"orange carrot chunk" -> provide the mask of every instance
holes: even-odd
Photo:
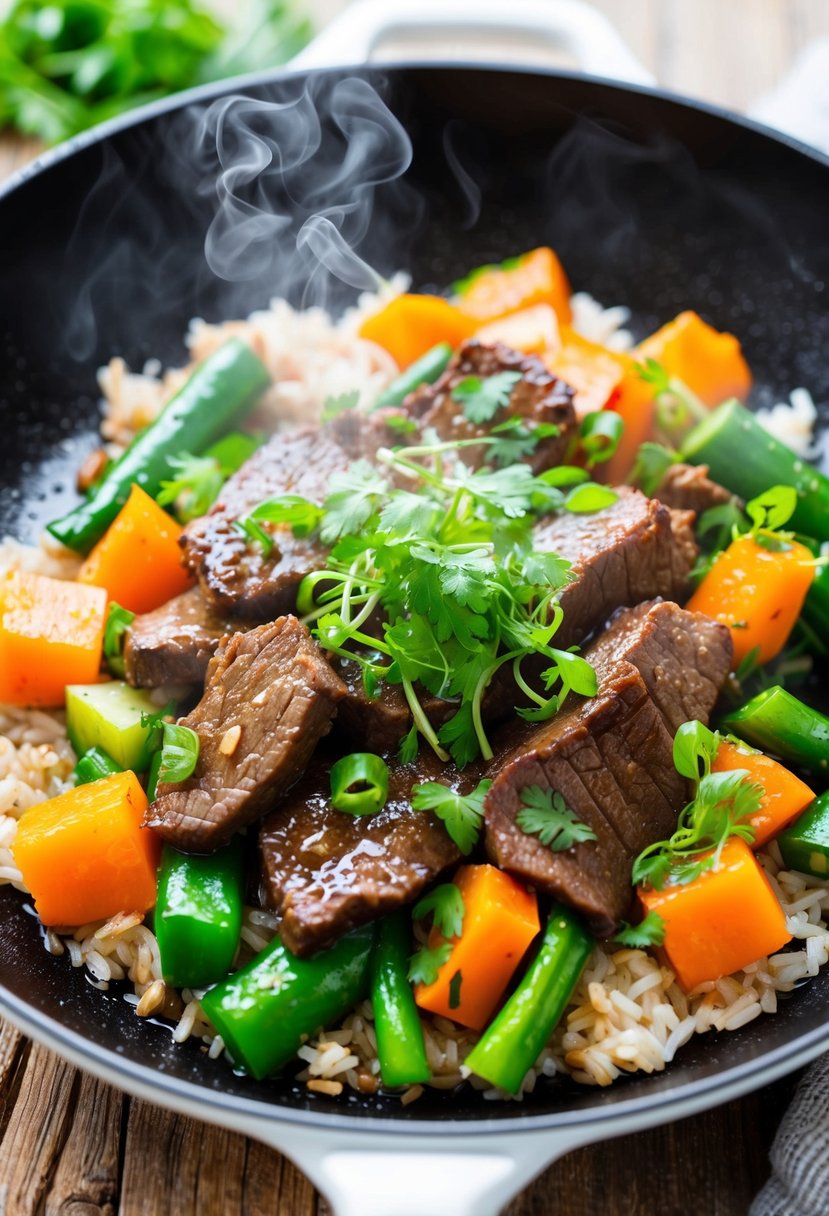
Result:
[[[464,917],[461,935],[453,939],[451,954],[432,984],[415,986],[415,1000],[419,1007],[474,1029],[482,1029],[488,1022],[521,959],[540,928],[536,896],[509,875],[490,865],[461,866],[453,880],[464,898]],[[429,943],[431,947],[438,946],[444,939],[433,929]]]
[[[360,326],[360,336],[379,345],[391,354],[402,371],[440,342],[447,342],[455,348],[475,331],[476,323],[445,299],[431,295],[403,294],[393,299],[381,310],[365,319]]]
[[[561,325],[560,330],[561,342],[558,348],[549,352],[545,360],[550,370],[575,389],[574,406],[578,417],[610,407],[618,394],[625,370],[625,358],[583,337],[567,325]]]
[[[546,304],[539,304],[491,321],[475,331],[474,338],[485,344],[501,342],[519,352],[544,356],[551,350],[559,349],[561,342],[558,320],[552,307]]]
[[[78,925],[110,917],[119,912],[144,912],[154,905],[160,842],[151,829],[140,826],[148,804],[145,793],[134,774],[127,771],[78,787],[27,810],[22,817],[11,849],[25,885],[34,897],[36,911],[44,925]]]
[[[457,288],[457,305],[466,315],[480,321],[490,321],[539,304],[549,305],[561,322],[568,323],[571,319],[569,282],[557,255],[549,247],[541,247],[498,265],[485,266],[471,273]]]
[[[0,700],[28,706],[57,707],[63,705],[65,685],[75,682],[94,683],[98,679],[106,614],[106,593],[101,589],[81,586],[76,583],[24,572],[13,572],[0,579]]]
[[[688,610],[700,612],[730,627],[734,650],[733,664],[735,668],[753,651],[757,651],[758,662],[765,663],[777,656],[784,647],[800,613],[815,572],[813,555],[806,547],[792,541],[777,551],[764,547],[748,535],[739,538],[718,556],[686,605]]]
[[[782,765],[765,754],[745,749],[727,740],[720,743],[711,771],[720,772],[744,769],[749,772],[751,781],[761,786],[763,793],[759,809],[748,821],[754,829],[756,835],[750,847],[756,849],[785,828],[813,801],[816,795],[807,785]]]
[[[127,501],[100,541],[94,547],[80,569],[78,576],[80,582],[105,588],[110,598],[133,613],[145,613],[157,608],[192,585],[192,579],[183,567],[178,540],[182,529],[139,485],[133,484]]]
[[[653,438],[655,404],[653,387],[640,376],[637,359],[624,354],[621,358],[624,369],[615,397],[610,401],[610,407],[621,415],[624,425],[622,435],[614,455],[600,469],[600,479],[610,485],[617,485],[624,481],[632,470],[641,444]]]
[[[781,906],[766,876],[746,843],[733,836],[723,848],[718,868],[705,871],[690,883],[667,886],[663,891],[639,889],[639,898],[646,911],[659,913],[665,924],[664,953],[682,988],[689,992],[702,982],[716,980],[781,949],[791,938]]]

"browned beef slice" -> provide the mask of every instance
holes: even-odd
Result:
[[[493,426],[516,415],[530,422],[555,424],[559,429],[558,435],[541,441],[527,461],[536,472],[562,462],[573,434],[575,423],[572,388],[552,374],[537,356],[520,354],[503,344],[486,345],[472,339],[464,344],[435,384],[421,386],[405,400],[404,407],[423,429],[432,427],[443,440],[469,440],[487,435]],[[517,372],[522,376],[513,389],[508,402],[491,421],[478,425],[466,420],[462,405],[453,398],[452,392],[460,382],[468,377],[486,378],[502,372]],[[487,463],[486,447],[465,448],[463,461],[473,467]]]
[[[691,511],[698,516],[716,506],[723,505],[731,501],[733,497],[729,491],[708,477],[708,465],[693,466],[680,463],[670,466],[664,475],[654,495],[661,502],[670,508]]]
[[[244,633],[237,633],[225,640],[209,664],[204,697],[182,723],[197,732],[200,742],[200,756],[193,776],[181,784],[159,784],[157,798],[147,812],[146,823],[156,829],[165,840],[184,852],[209,853],[228,841],[234,833],[269,809],[301,776],[320,738],[327,734],[338,703],[346,691],[304,626],[293,617],[287,616]]]
[[[633,859],[646,846],[671,834],[688,789],[673,766],[672,737],[660,704],[665,704],[672,725],[679,713],[667,688],[658,705],[649,692],[661,667],[667,672],[676,665],[676,630],[684,627],[693,643],[689,659],[713,678],[699,683],[694,703],[699,719],[706,722],[728,670],[730,655],[717,634],[715,647],[700,619],[670,604],[618,614],[610,644],[601,641],[585,653],[596,665],[599,682],[597,697],[579,703],[548,723],[525,731],[501,762],[486,800],[486,848],[495,863],[582,912],[597,935],[610,935],[626,912],[631,900],[630,872]],[[596,833],[597,840],[581,842],[558,854],[521,830],[514,821],[522,806],[521,791],[530,785],[561,794],[567,806]]]
[[[586,516],[563,512],[540,523],[535,532],[536,549],[557,553],[571,562],[572,579],[559,598],[565,616],[554,641],[556,646],[565,648],[578,642],[604,623],[616,609],[659,596],[681,600],[689,590],[688,575],[697,553],[687,514],[674,512],[630,487],[619,487],[617,500],[607,508]]]
[[[421,756],[415,765],[392,767],[388,800],[381,813],[357,818],[330,808],[330,758],[319,764],[295,787],[288,799],[263,822],[260,831],[263,899],[283,916],[280,934],[289,949],[300,955],[308,955],[332,943],[351,928],[371,920],[416,898],[426,885],[459,859],[460,853],[434,814],[412,810],[410,799],[413,784],[440,779],[466,792],[477,782],[470,776],[450,775],[431,753]]]
[[[219,617],[210,612],[199,589],[193,588],[151,612],[137,616],[128,629],[124,653],[126,679],[136,687],[157,687],[164,684],[203,684],[208,664],[223,636],[251,626],[249,622],[243,624]]]

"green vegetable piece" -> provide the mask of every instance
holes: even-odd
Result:
[[[528,1071],[534,1064],[565,1009],[593,947],[593,940],[574,912],[557,906],[549,919],[537,954],[519,984],[465,1061],[472,1072],[509,1093],[517,1093]]]
[[[87,784],[119,772],[123,771],[120,765],[115,762],[106,752],[99,748],[90,748],[79,760],[74,769],[75,781],[76,785]]]
[[[764,430],[749,411],[733,399],[714,410],[689,433],[681,448],[681,459],[693,464],[708,464],[710,476],[747,501],[765,492],[769,486],[781,485],[793,486],[797,492],[797,502],[790,523],[794,530],[823,541],[829,539],[829,479]]]
[[[198,734],[191,728],[173,723],[164,723],[159,766],[157,774],[157,782],[178,783],[186,780],[193,774],[198,761],[200,750],[200,740]]]
[[[132,688],[122,680],[92,685],[69,685],[66,690],[66,722],[69,739],[77,754],[82,755],[92,748],[101,748],[120,768],[140,773],[147,769],[153,753],[161,744],[162,728],[158,720],[158,709],[146,691]],[[154,717],[151,723],[142,724],[142,715]]]
[[[829,790],[816,798],[796,820],[776,838],[787,868],[810,874],[823,880],[829,878]]]
[[[379,925],[377,939],[371,961],[371,995],[383,1085],[392,1088],[428,1081],[431,1074],[426,1055],[422,1026],[407,975],[410,940],[409,924],[405,913],[399,912],[384,919]]]
[[[434,383],[443,372],[451,359],[453,352],[451,345],[447,343],[439,343],[424,354],[387,386],[377,399],[373,409],[396,406],[402,404],[406,397],[421,385]]]
[[[735,735],[761,750],[778,756],[783,760],[815,772],[825,772],[829,767],[829,717],[804,703],[778,684],[760,693],[740,708],[723,718],[722,729]]]
[[[829,636],[829,562],[818,569],[813,582],[807,594],[802,612],[802,616],[808,625],[814,630],[821,642]]]
[[[124,648],[127,630],[135,618],[135,614],[112,600],[109,604],[104,632],[103,645],[103,656],[109,670],[114,676],[124,676]]]
[[[162,752],[159,748],[152,756],[147,773],[146,786],[146,794],[149,802],[151,803],[155,801],[157,794],[157,789],[162,759]]]
[[[389,779],[389,767],[382,758],[372,753],[353,753],[336,762],[330,771],[331,804],[336,810],[356,816],[373,815],[382,809],[388,797]]]
[[[367,993],[370,957],[374,940],[374,926],[364,926],[344,936],[330,949],[306,959],[296,958],[277,938],[248,964],[209,991],[202,1000],[202,1009],[222,1037],[234,1061],[258,1079],[278,1072],[292,1057],[305,1039],[345,1015]]]
[[[241,840],[236,840],[211,856],[188,856],[164,846],[158,876],[155,930],[159,945],[162,971],[165,981],[177,987],[199,988],[218,982],[226,976],[233,962],[241,933],[244,891],[243,854]]]
[[[153,497],[158,493],[163,482],[169,480],[174,467],[171,463],[184,451],[200,453],[247,410],[269,382],[269,375],[258,357],[240,340],[231,338],[198,367],[153,423],[137,436],[126,451],[104,476],[91,497],[65,516],[47,525],[50,533],[63,544],[85,554],[102,535],[125,503],[132,485],[137,484]]]

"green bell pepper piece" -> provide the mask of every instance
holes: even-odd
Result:
[[[77,762],[74,771],[76,786],[93,782],[124,770],[105,752],[99,748],[93,747],[86,752]]]
[[[829,791],[816,798],[794,822],[776,838],[787,868],[813,875],[821,879],[829,878]]]
[[[784,760],[814,772],[825,772],[829,766],[829,717],[807,705],[778,685],[761,692],[739,709],[728,714],[722,721],[722,728],[763,751],[770,752]]]
[[[424,354],[389,384],[376,400],[373,409],[400,405],[410,393],[423,384],[433,384],[443,372],[451,359],[453,352],[451,345],[447,343],[439,343]]]
[[[132,688],[122,680],[107,683],[66,686],[66,723],[69,739],[77,754],[82,755],[94,748],[99,748],[124,770],[140,773],[147,769],[153,752],[161,746],[162,729],[160,725],[141,725],[142,715],[158,715],[158,707],[146,691]]]
[[[432,1074],[427,1061],[422,1026],[407,973],[410,948],[410,923],[405,913],[399,912],[385,918],[379,925],[377,941],[371,958],[371,994],[378,1053],[383,1084],[391,1088],[428,1081]]]
[[[243,854],[241,840],[235,840],[225,848],[210,856],[188,856],[164,846],[158,874],[155,931],[158,940],[162,972],[165,981],[177,987],[200,988],[219,981],[228,974],[237,949],[241,932],[244,892]]]
[[[151,803],[155,801],[157,793],[157,788],[163,755],[163,751],[160,749],[155,752],[151,758],[147,772],[146,787],[147,800]]]
[[[234,1061],[259,1080],[278,1071],[292,1058],[305,1039],[345,1015],[365,995],[374,936],[373,924],[350,932],[329,949],[304,960],[292,955],[277,938],[247,965],[210,990],[201,1001],[203,1011],[221,1035]]]
[[[548,920],[538,953],[516,989],[465,1060],[472,1073],[513,1094],[518,1092],[525,1077],[544,1047],[571,997],[586,962],[595,943],[576,914],[562,907],[556,907]]]

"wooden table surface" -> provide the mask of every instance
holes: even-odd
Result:
[[[328,1208],[290,1162],[254,1141],[172,1114],[120,1094],[30,1042],[8,1025],[0,1025],[0,1216],[84,1216],[118,1212],[125,1216],[321,1216]],[[789,1078],[736,1102],[691,1119],[574,1152],[547,1171],[508,1210],[509,1216],[672,1216],[689,1212],[718,1216],[742,1216],[768,1172],[767,1149],[796,1079]],[[829,0],[601,0],[597,5],[618,25],[632,49],[666,87],[741,109],[780,79],[800,47],[829,31]],[[0,179],[37,152],[34,142],[0,135]],[[336,11],[341,0],[316,0],[326,12]]]

